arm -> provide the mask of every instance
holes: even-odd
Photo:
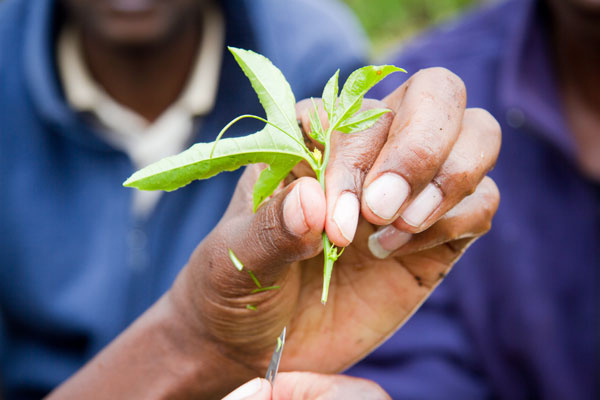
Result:
[[[256,372],[224,357],[215,344],[204,338],[202,334],[194,330],[181,314],[177,312],[170,294],[167,293],[96,357],[58,389],[51,393],[48,399],[75,399],[88,398],[103,399],[126,398],[152,399],[161,398],[219,398],[242,381],[254,376]]]

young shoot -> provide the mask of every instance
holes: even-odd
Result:
[[[262,202],[272,194],[279,184],[301,160],[306,161],[314,171],[321,186],[325,190],[325,174],[331,150],[331,137],[334,131],[349,134],[360,132],[372,126],[389,109],[372,109],[360,112],[364,95],[377,83],[393,72],[405,71],[392,65],[368,66],[356,70],[349,76],[340,93],[338,84],[339,69],[329,80],[325,86],[322,95],[323,106],[328,118],[328,129],[323,129],[317,107],[313,100],[313,110],[310,116],[311,128],[308,135],[322,146],[323,150],[309,150],[305,144],[303,135],[297,123],[295,107],[296,101],[289,84],[281,72],[266,57],[251,51],[230,47],[229,49],[245,74],[249,79],[266,113],[266,119],[252,115],[241,115],[227,124],[212,143],[198,143],[178,155],[168,157],[136,172],[123,185],[144,190],[175,190],[197,179],[207,179],[223,171],[231,171],[251,163],[265,163],[269,166],[263,170],[253,188],[253,206],[254,212]],[[334,264],[344,251],[331,244],[327,234],[323,232],[324,266],[324,276],[321,303],[326,304]],[[234,123],[245,118],[252,118],[264,122],[266,127],[255,133],[241,137],[222,139],[223,135]],[[262,287],[252,272],[247,270],[257,287],[253,293],[280,288],[276,286]],[[241,271],[244,264],[229,250],[230,258],[236,268]]]

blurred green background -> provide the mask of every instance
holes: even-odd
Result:
[[[377,58],[404,40],[433,24],[437,24],[456,15],[466,9],[482,2],[482,0],[344,0],[353,10],[361,22],[372,43],[372,55]]]

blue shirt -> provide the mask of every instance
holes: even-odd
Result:
[[[150,217],[137,221],[132,212],[132,191],[120,185],[135,169],[127,156],[101,140],[84,114],[78,114],[68,107],[59,84],[54,59],[54,49],[61,13],[53,0],[5,0],[0,3],[0,232],[0,372],[5,399],[40,398],[72,374],[113,339],[168,289],[195,247],[219,220],[230,198],[239,174],[225,173],[207,181],[194,183],[179,191],[163,196]],[[324,84],[339,66],[347,73],[363,63],[363,40],[347,10],[335,2],[319,0],[222,0],[226,24],[226,44],[255,50],[269,57],[285,74],[298,98],[319,95]],[[230,54],[224,53],[215,111],[204,118],[196,137],[198,141],[211,141],[224,125],[240,114],[264,114],[250,85]],[[247,134],[261,127],[253,124],[238,124],[227,135]]]
[[[475,11],[418,39],[389,61],[406,68],[411,74],[424,67],[443,66],[458,74],[466,83],[469,107],[482,107],[490,111],[503,127],[503,143],[497,165],[490,174],[500,187],[501,203],[491,231],[470,248],[445,281],[409,322],[392,338],[349,373],[377,380],[395,399],[478,399],[490,397],[508,399],[597,399],[598,335],[598,291],[600,259],[600,199],[594,194],[594,183],[586,179],[577,167],[574,142],[566,124],[549,47],[547,15],[541,3],[528,0],[512,0]],[[395,75],[375,89],[375,96],[383,96],[398,86],[406,78]]]

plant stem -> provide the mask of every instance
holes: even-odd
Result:
[[[326,233],[324,231],[323,236],[324,260],[324,275],[322,293],[321,301],[324,306],[327,302],[330,283],[332,273],[333,265],[337,258],[337,252],[334,245],[333,247],[330,242]]]
[[[324,306],[327,302],[329,289],[333,266],[338,257],[337,248],[331,244],[326,232],[323,232],[323,244],[324,266],[324,274],[322,294],[321,301]],[[325,174],[330,154],[330,139],[332,132],[331,126],[325,134],[325,140],[324,151],[321,163],[318,170],[318,180],[323,190],[325,191]]]

